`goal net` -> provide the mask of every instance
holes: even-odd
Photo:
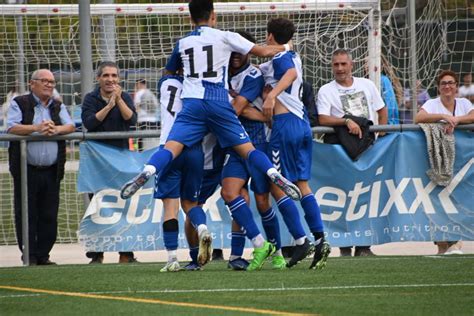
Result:
[[[354,76],[366,76],[368,66],[370,78],[378,85],[379,81],[381,57],[388,63],[391,77],[403,87],[408,81],[408,25],[395,1],[354,0],[342,1],[326,0],[296,1],[216,3],[214,8],[218,14],[218,28],[226,30],[246,30],[255,36],[259,44],[263,44],[266,36],[266,22],[273,17],[285,17],[292,20],[298,28],[293,41],[302,58],[305,80],[310,81],[316,91],[322,85],[332,80],[331,65],[331,54],[337,47],[351,50],[354,61]],[[82,97],[80,89],[80,40],[78,6],[74,5],[0,5],[0,71],[3,77],[0,83],[0,102],[5,102],[9,93],[15,89],[17,93],[27,87],[28,78],[35,69],[46,68],[52,70],[58,83],[56,88],[76,121],[80,125],[80,106]],[[186,4],[104,4],[91,6],[91,32],[93,69],[103,60],[116,60],[121,70],[121,79],[124,90],[133,93],[135,82],[139,79],[145,79],[150,89],[155,93],[164,66],[176,41],[192,29]],[[439,68],[457,65],[458,54],[462,54],[461,59],[472,58],[472,42],[452,19],[459,19],[463,11],[455,8],[451,11],[445,7],[444,0],[427,1],[417,17],[418,53],[421,78],[425,86],[432,88],[434,75]],[[78,149],[77,143],[71,142],[68,151],[67,173],[62,183],[58,242],[75,242],[78,224],[85,210],[83,197],[76,192]],[[0,142],[0,244],[16,244],[13,221],[13,197],[11,177],[8,173],[6,144]],[[149,129],[157,126],[142,120],[137,128]],[[6,104],[2,109],[2,119],[6,111]]]

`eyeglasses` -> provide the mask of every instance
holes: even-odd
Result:
[[[47,85],[48,84],[54,87],[55,85],[56,87],[56,81],[54,80],[49,80],[45,78],[40,78],[42,79],[33,79],[31,80],[40,81],[43,85]]]
[[[457,82],[455,81],[441,81],[440,84],[441,86],[445,86],[450,85],[450,86],[457,85]]]

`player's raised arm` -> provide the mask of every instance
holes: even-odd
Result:
[[[259,57],[272,57],[277,54],[281,52],[291,50],[291,44],[286,44],[284,45],[270,45],[266,46],[254,45],[253,47],[250,51],[250,53]]]

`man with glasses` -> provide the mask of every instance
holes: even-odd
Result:
[[[59,204],[59,198],[60,182],[64,175],[66,153],[64,141],[31,141],[27,143],[27,182],[29,254],[22,254],[29,256],[30,265],[51,265],[55,263],[49,260],[49,254],[56,240],[57,232],[57,219]],[[53,74],[47,68],[34,71],[30,81],[30,94],[15,97],[10,104],[7,117],[7,131],[12,134],[21,135],[33,135],[52,136],[72,133],[75,129],[74,124],[66,109],[65,105],[53,99],[53,91],[56,84]],[[21,180],[20,157],[20,142],[10,142],[9,153],[9,163],[14,182],[14,202],[16,231],[19,248],[23,252],[21,208]]]

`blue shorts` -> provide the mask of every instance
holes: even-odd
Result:
[[[216,137],[221,147],[224,148],[242,144],[249,142],[250,140],[245,130],[238,119],[235,111],[229,102],[187,98],[183,100],[183,108],[178,114],[169,135],[167,140],[172,140],[183,144],[189,146],[201,141],[208,132],[212,132]]]
[[[203,174],[204,157],[200,142],[194,146],[185,148],[181,154],[173,160],[171,164],[161,173],[155,178],[155,185],[154,198],[158,199],[173,198],[179,198],[191,201],[197,201],[201,185]]]
[[[268,193],[270,188],[268,179],[267,175],[259,171],[254,167],[250,166],[248,162],[242,158],[233,150],[229,148],[222,174],[222,178],[238,178],[247,181],[251,178],[251,182],[250,186],[252,191],[257,194],[261,194]],[[267,153],[268,146],[267,142],[256,146],[257,149],[265,153]]]
[[[287,179],[293,182],[300,180],[309,180],[311,176],[312,150],[312,132],[308,121],[300,119],[292,113],[286,113],[273,116],[273,123],[270,144],[269,157],[276,169],[280,171]]]
[[[208,198],[212,196],[221,182],[222,168],[218,168],[216,169],[208,170],[204,170],[204,175],[202,181],[201,188],[198,200],[199,205],[205,204]]]

